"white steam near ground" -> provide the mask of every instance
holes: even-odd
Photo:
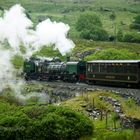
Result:
[[[21,94],[21,87],[23,87],[24,82],[22,79],[18,80],[16,80],[16,70],[11,62],[12,57],[16,55],[20,55],[21,56],[25,59],[31,57],[33,53],[34,53],[40,50],[44,46],[50,45],[54,45],[61,53],[63,55],[73,49],[75,45],[74,44],[71,40],[67,38],[67,35],[70,28],[69,25],[65,24],[61,22],[58,23],[49,19],[46,19],[46,20],[39,23],[33,31],[33,22],[26,16],[25,11],[25,10],[21,5],[17,4],[12,7],[7,11],[5,10],[3,15],[0,19],[0,93],[4,89],[8,87],[10,87],[16,94],[16,96],[25,99],[27,98]],[[22,53],[21,49],[19,48],[23,45],[25,49],[25,53]],[[9,48],[5,47],[5,43],[9,45]]]

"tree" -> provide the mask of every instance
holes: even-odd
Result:
[[[90,13],[85,13],[80,15],[76,24],[76,29],[80,32],[80,36],[85,39],[101,40],[106,40],[108,39],[108,35],[106,31],[103,29],[102,24],[100,19],[97,15]]]
[[[114,21],[113,22],[114,34],[114,38],[115,36],[114,41],[116,42],[117,31],[116,30],[116,22],[115,18],[116,20],[116,16],[115,12],[112,12],[110,16],[110,20]]]
[[[138,16],[134,17],[134,19],[131,25],[130,24],[130,28],[135,29],[139,31],[140,31],[140,15],[136,15]]]
[[[119,119],[119,117],[117,113],[114,113],[112,117],[114,128],[115,132],[117,128],[117,125],[116,124]]]
[[[122,30],[119,30],[117,33],[117,40],[121,42],[122,40],[123,42],[123,34]]]

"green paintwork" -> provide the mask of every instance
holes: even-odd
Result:
[[[27,73],[31,73],[36,72],[36,67],[34,63],[34,62],[29,61],[25,61],[24,64],[24,72]]]
[[[66,71],[70,74],[84,74],[86,70],[86,62],[84,61],[80,61],[78,62],[67,62],[66,67]]]
[[[77,74],[78,70],[77,72],[77,63],[69,63],[68,65],[67,63],[66,70],[69,74]]]

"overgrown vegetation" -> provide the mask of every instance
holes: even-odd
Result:
[[[60,1],[52,0],[22,0],[19,2],[26,10],[27,15],[34,23],[34,27],[43,20],[49,18],[58,22],[61,21],[70,25],[71,28],[68,36],[73,39],[76,45],[72,53],[74,57],[79,53],[85,57],[85,60],[100,59],[140,59],[140,36],[139,32],[140,16],[139,17],[140,9],[140,2],[137,0],[86,0],[58,0]],[[68,101],[62,104],[62,106],[19,106],[24,104],[22,104],[14,97],[7,93],[5,96],[0,99],[0,140],[13,139],[62,139],[77,139],[81,137],[86,139],[101,140],[132,140],[133,130],[129,129],[125,129],[117,132],[110,131],[108,128],[120,127],[116,114],[111,114],[107,124],[105,116],[100,116],[100,119],[91,121],[86,115],[88,114],[82,106],[91,107],[95,106],[106,112],[108,111],[108,107],[112,111],[112,106],[105,102],[99,100],[99,95],[110,96],[120,100],[122,105],[123,110],[127,116],[140,118],[139,113],[139,108],[132,99],[125,100],[110,93],[97,92],[93,94],[91,93]],[[54,50],[51,46],[48,47],[44,46],[41,51],[33,54],[48,57],[60,57],[61,59],[65,59],[58,50]],[[17,0],[0,0],[0,16],[3,16],[3,11],[13,5],[17,3]],[[17,69],[21,68],[24,59],[17,55],[11,60]],[[26,90],[33,91],[42,89],[43,87],[34,86],[30,85]],[[36,104],[36,99],[31,99],[28,104]],[[85,136],[87,135],[91,135],[94,130],[93,138]],[[67,107],[73,108],[71,110],[67,108]],[[100,41],[94,41],[96,40],[102,40]],[[94,98],[94,104],[92,103]],[[81,14],[82,16],[82,22],[81,19]],[[93,128],[94,123],[94,129]]]
[[[134,19],[131,25],[129,26],[133,29],[137,29],[136,30],[140,31],[140,15],[136,15],[138,16],[134,17]]]
[[[136,55],[140,53],[139,49],[140,45],[135,43],[140,43],[140,36],[138,32],[139,30],[139,19],[140,5],[139,1],[135,1],[131,0],[130,1],[124,0],[104,0],[106,1],[98,0],[85,0],[87,1],[82,0],[78,1],[79,0],[72,0],[74,1],[68,0],[67,2],[63,0],[55,1],[57,0],[39,0],[41,1],[36,0],[32,1],[33,0],[23,0],[19,2],[26,10],[27,16],[34,22],[34,26],[43,20],[49,18],[54,21],[61,21],[65,23],[70,25],[71,29],[70,28],[69,36],[76,43],[76,47],[73,51],[74,56],[78,52],[90,51],[93,53],[101,49],[112,48],[123,49],[127,49]],[[64,60],[65,58],[60,54],[58,50],[54,50],[50,47],[46,47],[44,46],[42,50],[36,54],[39,55],[49,57],[54,57],[58,56]],[[0,0],[0,15],[3,16],[3,10],[8,8],[13,5],[17,3],[17,0]],[[16,68],[20,68],[22,64],[22,59],[16,56],[14,60],[13,58],[13,62]],[[97,42],[91,40],[106,40],[111,42],[101,42],[97,41]],[[130,55],[129,59],[134,59]],[[88,40],[79,39],[81,38],[85,38]],[[82,18],[82,22],[79,20]],[[131,42],[131,44],[126,42]]]
[[[36,0],[32,1],[33,0],[24,0],[20,1],[21,5],[25,7],[27,9],[28,17],[30,17],[35,23],[36,24],[41,21],[47,18],[48,17],[52,19],[52,20],[61,21],[70,25],[71,29],[70,32],[70,36],[73,38],[78,37],[79,35],[75,28],[75,24],[78,18],[81,14],[82,13],[88,12],[92,14],[96,14],[100,18],[102,23],[103,23],[103,27],[110,35],[114,35],[114,27],[116,23],[116,29],[117,31],[120,29],[124,31],[122,32],[127,32],[131,30],[130,27],[129,29],[131,23],[132,25],[133,18],[137,16],[138,15],[140,11],[139,9],[140,5],[139,1],[135,1],[131,0],[130,1],[126,0],[117,0],[119,1],[113,0],[104,0],[106,1],[98,0],[85,0],[87,1],[81,0],[83,1],[75,0],[66,0],[68,1],[62,0],[57,1],[55,0],[39,0],[41,1]],[[2,12],[6,7],[6,9],[13,5],[17,3],[17,0],[1,0],[0,3],[0,8]],[[112,21],[111,15],[114,15],[115,12],[115,17]]]
[[[138,57],[136,54],[125,49],[122,49],[118,50],[113,48],[109,48],[109,49],[98,51],[93,54],[89,55],[86,57],[85,56],[85,60],[130,60],[128,59],[132,60],[131,59],[135,60],[136,59],[140,59],[140,58],[139,54]]]
[[[94,119],[93,118],[94,126],[94,133],[93,140],[94,138],[97,140],[132,140],[133,138],[133,130],[131,129],[121,129],[123,127],[120,125],[120,121],[115,113],[112,113],[114,110],[112,105],[107,102],[103,100],[100,100],[100,97],[103,96],[109,97],[118,100],[121,104],[122,108],[125,113],[125,115],[133,118],[137,118],[140,119],[139,110],[138,112],[139,105],[138,107],[133,99],[125,99],[117,95],[111,93],[111,92],[100,91],[96,91],[94,92],[90,92],[86,94],[84,94],[80,96],[62,103],[63,106],[69,107],[69,106],[74,110],[87,114],[89,117],[89,114],[85,111],[92,108],[97,108],[103,111],[104,112],[99,115],[103,115],[98,118]],[[118,130],[115,133],[114,130],[113,132],[114,128]],[[109,113],[106,115],[105,111]],[[132,110],[133,107],[133,112]],[[135,111],[134,109],[135,107]]]
[[[0,139],[2,140],[15,139],[24,139],[22,140],[35,139],[33,140],[40,139],[42,140],[47,139],[53,139],[58,140],[63,139],[61,140],[70,139],[76,139],[81,137],[82,136],[87,136],[92,134],[93,130],[93,124],[90,119],[82,114],[74,112],[68,108],[67,108],[60,106],[46,106],[48,107],[42,106],[30,106],[20,107],[13,105],[8,104],[10,103],[4,101],[4,100],[0,99],[0,109],[1,107],[0,114]]]
[[[103,29],[101,20],[100,19],[97,15],[95,15],[92,13],[83,13],[85,14],[80,15],[76,24],[76,29],[80,32],[80,36],[85,39],[101,40],[103,41],[104,40],[108,40],[108,36],[107,32]]]

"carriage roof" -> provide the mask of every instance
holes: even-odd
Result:
[[[140,63],[140,60],[94,60],[93,61],[89,61],[86,63]]]

